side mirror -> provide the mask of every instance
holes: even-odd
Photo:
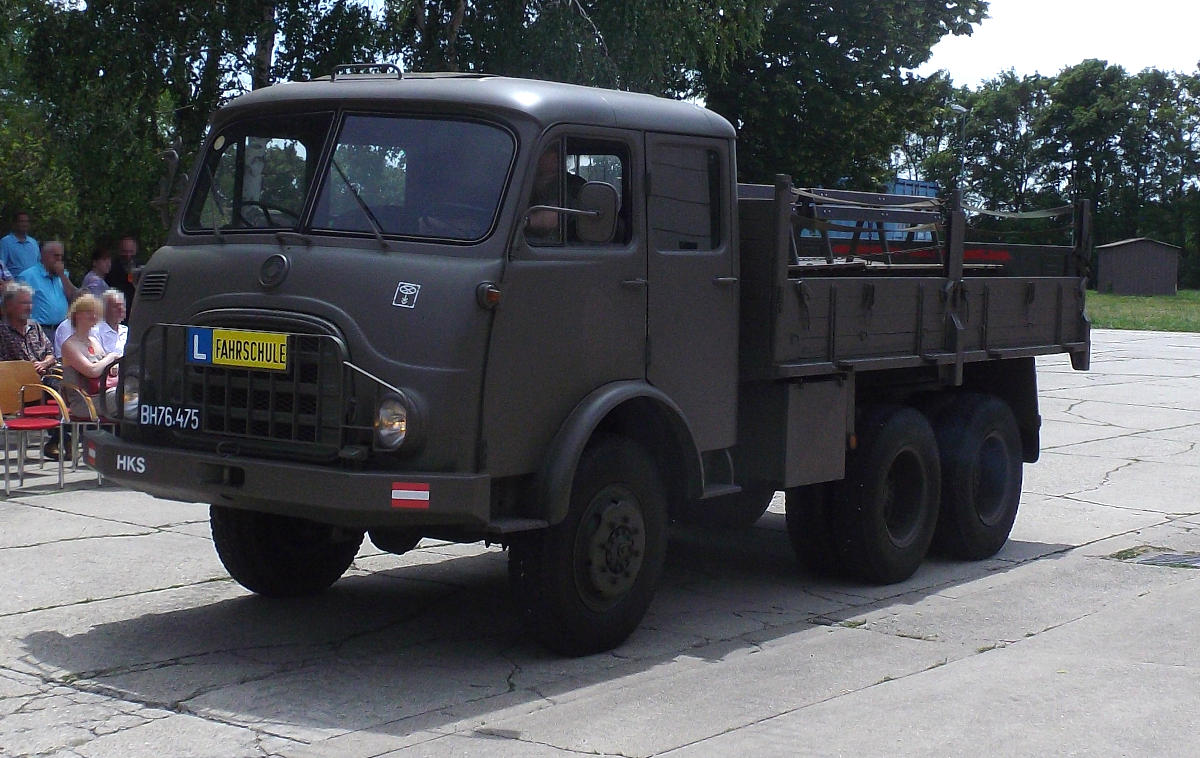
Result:
[[[616,231],[617,215],[620,204],[620,198],[615,188],[607,182],[588,181],[579,190],[577,201],[579,210],[587,212],[575,218],[576,233],[580,241],[589,244],[605,244],[612,241]]]

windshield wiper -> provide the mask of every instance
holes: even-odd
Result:
[[[221,216],[227,220],[230,219],[225,213],[221,205],[221,199],[211,167],[206,159],[202,163],[209,182],[208,189],[208,194],[213,200],[215,209],[220,212]],[[213,220],[212,231],[219,243],[224,244],[225,240],[223,234],[220,232],[217,221],[216,213],[213,213]]]
[[[331,163],[368,221],[382,249],[387,250],[388,246],[386,241],[383,236],[382,230],[378,220],[370,209],[361,197],[359,193],[350,181],[336,160],[331,158]]]

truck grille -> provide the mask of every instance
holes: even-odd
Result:
[[[341,357],[332,341],[313,335],[293,335],[289,356],[291,367],[288,373],[208,366],[186,365],[184,381],[185,404],[201,410],[201,431],[205,433],[266,440],[340,446],[343,417],[343,369]]]
[[[347,357],[341,339],[325,334],[289,334],[286,372],[188,363],[188,327],[180,325],[157,325],[149,329],[142,343],[142,355],[149,359],[140,363],[141,404],[197,412],[199,421],[195,429],[175,425],[141,426],[146,432],[168,435],[181,444],[274,457],[332,460],[347,443],[361,443],[365,431],[354,423],[354,381],[344,363]]]

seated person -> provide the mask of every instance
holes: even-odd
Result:
[[[25,360],[33,362],[39,374],[44,375],[52,369],[56,362],[51,341],[31,317],[33,305],[33,290],[22,282],[10,282],[2,289],[4,320],[0,328],[0,360]]]
[[[70,305],[68,317],[75,332],[62,344],[63,380],[64,384],[75,386],[92,398],[99,415],[110,415],[110,409],[115,408],[115,381],[108,381],[109,376],[115,378],[115,364],[120,358],[118,354],[105,352],[98,339],[89,334],[100,321],[100,302],[91,294],[83,294]],[[67,391],[67,400],[71,416],[85,418],[91,416],[85,400],[76,392]]]
[[[530,198],[530,206],[575,207],[580,189],[586,182],[583,178],[566,171],[560,153],[559,142],[547,147],[538,160],[533,189]],[[561,242],[560,223],[564,215],[555,211],[537,210],[529,214],[526,230],[526,235],[531,242],[543,244]],[[560,193],[560,179],[565,179],[566,199]]]
[[[124,292],[118,289],[110,288],[103,293],[104,319],[96,326],[94,334],[106,352],[123,356],[128,335],[128,328],[123,322],[126,315],[126,302]]]

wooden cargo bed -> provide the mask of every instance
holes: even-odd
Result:
[[[905,259],[907,246],[931,250],[929,243],[901,245],[872,257],[800,256],[812,250],[812,240],[798,241],[798,230],[814,215],[832,216],[812,211],[814,191],[796,190],[782,180],[768,197],[760,185],[740,198],[742,309],[742,376],[749,380],[776,380],[843,372],[926,366],[955,366],[960,377],[963,363],[1069,352],[1076,368],[1087,368],[1090,330],[1084,312],[1087,222],[1081,221],[1075,247],[1044,247],[1053,276],[1024,274],[1003,262],[972,263],[963,261],[965,218],[960,210],[944,214],[926,197],[920,210],[910,209],[904,220],[932,227],[944,241],[929,264]],[[897,205],[914,197],[863,195],[854,208],[854,219],[871,221],[871,210],[879,210],[891,222]],[[838,193],[838,203],[853,202],[858,193]]]

